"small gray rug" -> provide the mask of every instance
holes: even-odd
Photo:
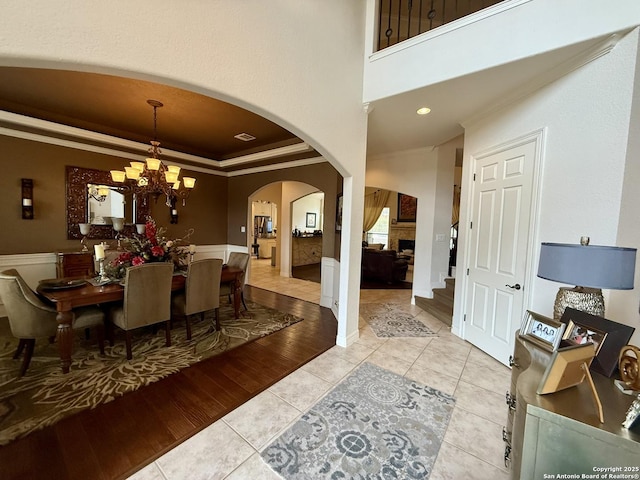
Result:
[[[374,304],[369,306],[361,312],[361,315],[370,326],[377,337],[383,338],[400,337],[421,337],[438,336],[436,332],[427,327],[412,314],[404,309],[403,306],[392,304]]]
[[[446,430],[455,402],[452,396],[410,380],[369,363],[364,363],[340,383],[276,440],[262,451],[261,456],[273,470],[288,480],[343,479],[428,479],[431,472]]]

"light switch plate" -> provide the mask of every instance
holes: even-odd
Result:
[[[241,233],[245,233],[246,232],[246,228],[245,226],[241,226]]]
[[[439,242],[444,242],[446,237],[445,238],[445,234],[436,234],[436,241]]]

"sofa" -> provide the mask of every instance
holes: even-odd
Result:
[[[361,276],[362,280],[383,282],[389,284],[405,280],[408,268],[408,264],[407,260],[398,258],[395,250],[380,250],[367,248],[363,248],[361,266]]]

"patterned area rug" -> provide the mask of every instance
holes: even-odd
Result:
[[[0,446],[33,431],[53,424],[66,416],[111,400],[117,397],[159,380],[188,366],[257,338],[263,337],[303,319],[247,301],[248,311],[239,319],[233,319],[233,308],[223,301],[219,313],[221,332],[209,331],[214,322],[213,313],[203,321],[192,321],[192,340],[188,341],[183,321],[176,321],[171,332],[172,347],[165,347],[165,328],[160,326],[155,334],[150,328],[134,330],[133,359],[127,362],[123,332],[116,328],[114,347],[105,346],[105,355],[101,356],[95,340],[85,341],[84,332],[76,332],[70,374],[62,374],[57,347],[46,339],[37,340],[33,358],[25,377],[17,378],[22,360],[12,360],[18,341],[11,335],[7,318],[0,318]]]
[[[453,397],[368,363],[364,363],[330,392],[260,454],[273,470],[288,480],[317,479],[427,479],[431,472],[447,427],[455,402]]]
[[[408,306],[396,304],[366,304],[361,307],[361,315],[366,322],[370,325],[376,336],[381,338],[398,337],[421,337],[438,336],[437,333],[426,326],[411,313]]]

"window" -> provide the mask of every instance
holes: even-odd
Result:
[[[389,248],[388,242],[389,236],[389,207],[384,207],[380,216],[374,225],[367,233],[366,237],[369,244],[381,243],[385,245],[385,248]]]

